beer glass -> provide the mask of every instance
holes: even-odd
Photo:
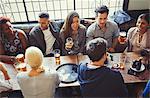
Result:
[[[60,64],[60,50],[59,49],[55,49],[54,51],[54,55],[55,59],[57,65]]]
[[[119,40],[120,44],[125,44],[126,40],[126,32],[120,32],[119,35],[120,39]]]
[[[26,68],[26,64],[24,62],[24,54],[18,54],[16,57],[15,68],[19,71],[26,71],[27,69]]]

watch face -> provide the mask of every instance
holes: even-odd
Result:
[[[63,64],[59,66],[56,70],[57,71],[59,76],[62,83],[72,83],[76,81],[77,81],[78,76],[77,69],[78,66],[75,64],[69,63],[65,63],[67,64]]]

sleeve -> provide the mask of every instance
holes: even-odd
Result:
[[[65,48],[65,40],[63,31],[61,31],[60,34],[61,41],[62,43],[61,42],[62,46],[61,44],[62,55],[67,55],[68,54],[66,49]]]
[[[118,92],[121,98],[122,97],[128,97],[128,91],[125,84],[122,76],[120,72],[118,72],[118,81],[117,79],[118,83],[117,82],[118,87],[117,85],[119,91]]]
[[[86,28],[83,28],[82,32],[79,33],[82,33],[82,35],[81,38],[79,40],[81,40],[80,49],[79,53],[83,53],[84,54],[85,53],[85,44],[86,44]],[[81,39],[82,39],[82,40]]]
[[[28,39],[26,34],[23,30],[17,29],[18,34],[19,32],[19,37],[21,41],[21,43],[23,47],[22,53],[24,53],[28,45]]]
[[[35,29],[34,28],[30,31],[29,36],[29,45],[32,46],[37,46],[37,45],[35,37]]]
[[[127,33],[127,37],[128,47],[128,51],[132,51],[132,45],[131,41],[133,34],[133,30],[134,32],[135,28],[130,28]]]
[[[86,43],[87,43],[94,38],[94,30],[93,25],[95,24],[92,24],[92,25],[88,27],[86,34]]]
[[[120,29],[119,29],[117,24],[116,23],[112,24],[114,25],[114,30],[113,35],[113,39],[119,36]]]

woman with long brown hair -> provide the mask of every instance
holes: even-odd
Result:
[[[77,12],[73,11],[68,14],[64,24],[61,30],[61,32],[60,36],[62,40],[63,44],[62,42],[62,55],[72,55],[82,53],[84,53],[84,50],[86,49],[84,49],[86,41],[86,30],[85,26],[84,26],[80,24],[79,15]],[[67,43],[67,40],[72,40],[73,43],[71,44]]]

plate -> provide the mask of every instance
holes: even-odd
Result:
[[[142,63],[140,70],[138,70],[135,68],[131,67],[132,70],[136,72],[141,72],[145,70],[145,67]]]
[[[59,66],[56,70],[57,71],[59,76],[62,83],[72,83],[77,81],[78,76],[77,71],[77,67],[79,67],[75,64],[69,63],[65,63],[67,64],[63,64]]]

